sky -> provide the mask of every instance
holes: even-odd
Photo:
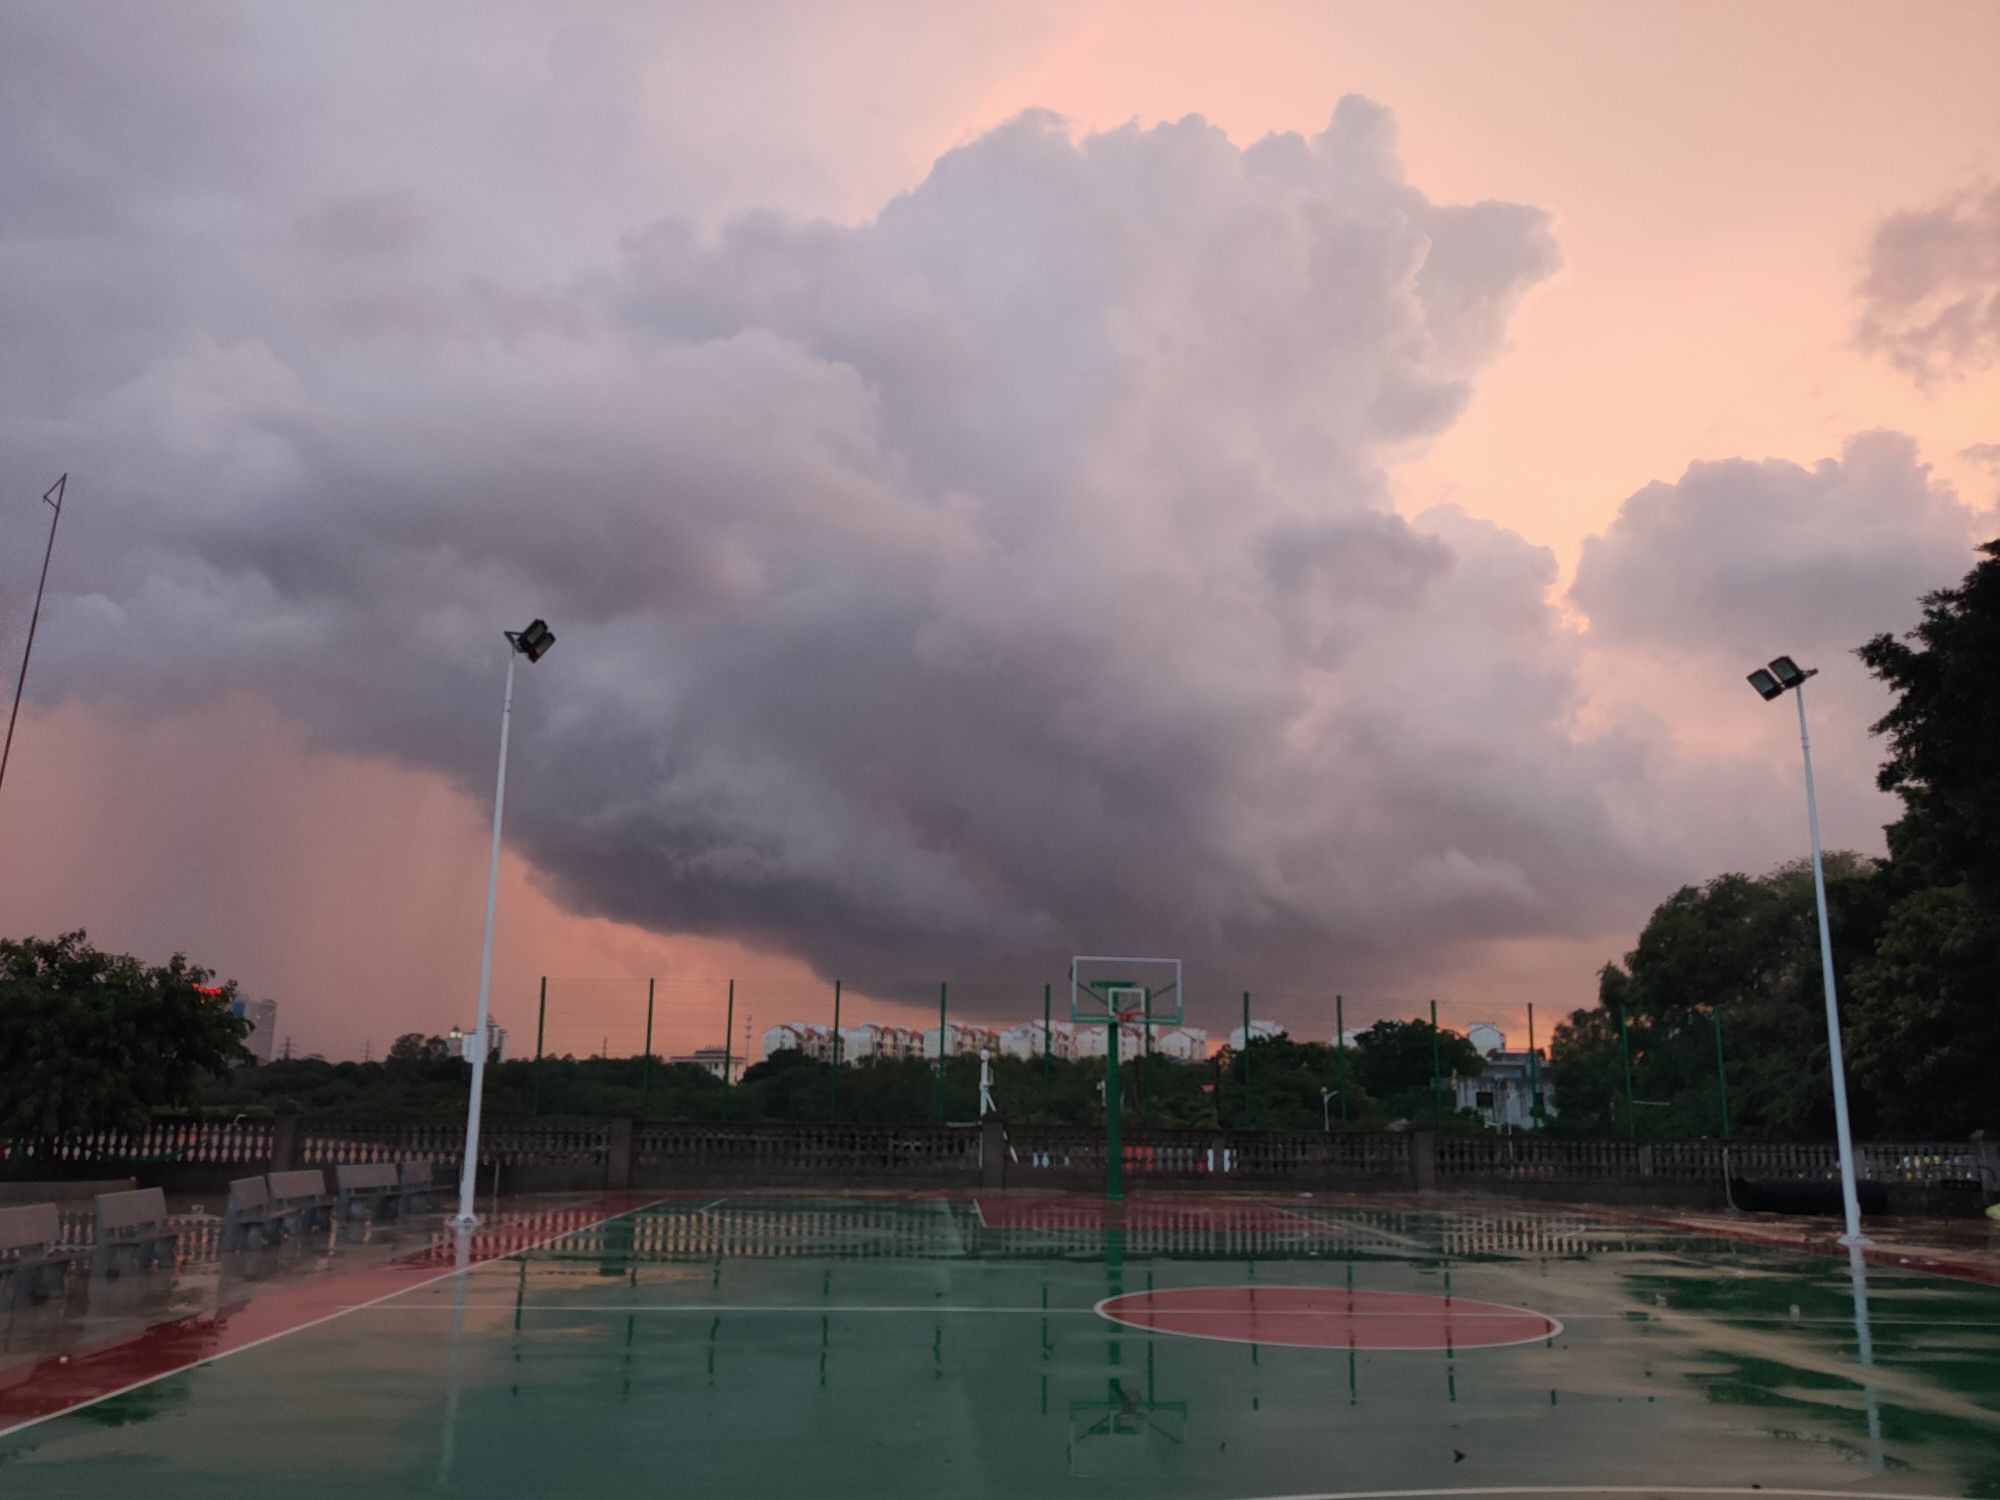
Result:
[[[39,495],[71,476],[0,816],[0,933],[68,931],[157,960],[177,950],[279,1003],[294,1050],[349,1057],[472,1018],[506,629],[546,616],[560,644],[517,683],[494,965],[495,1016],[522,1037],[548,974],[553,1050],[636,1049],[651,977],[665,1051],[719,1043],[732,978],[735,1028],[819,1015],[839,978],[855,1013],[912,1019],[945,980],[968,1012],[1023,1019],[1079,951],[1183,957],[1191,1020],[1224,1027],[1244,990],[1300,1033],[1438,1003],[1455,1023],[1567,1014],[1676,886],[1804,854],[1796,719],[1749,694],[1743,672],[1782,651],[1820,669],[1809,696],[1826,842],[1876,853],[1895,806],[1872,787],[1885,696],[1850,653],[1878,631],[1904,631],[2000,527],[2000,12],[1989,5],[1148,4],[44,5],[0,1],[0,657],[18,664],[50,516]]]

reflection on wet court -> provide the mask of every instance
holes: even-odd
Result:
[[[1575,1211],[1461,1212],[1282,1199],[1138,1200],[1113,1213],[1092,1199],[731,1199],[651,1204],[456,1271],[445,1251],[403,1283],[359,1284],[333,1317],[0,1437],[0,1493],[157,1497],[350,1493],[924,1496],[1029,1495],[1220,1497],[1680,1486],[1767,1493],[2000,1495],[2000,1288],[1606,1222]]]

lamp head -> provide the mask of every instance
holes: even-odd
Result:
[[[1767,702],[1782,695],[1785,689],[1769,670],[1760,668],[1747,675],[1747,680]]]
[[[521,632],[506,632],[506,637],[512,646],[532,663],[538,661],[555,643],[556,637],[543,620],[537,617]]]
[[[1814,675],[1814,670],[1801,669],[1790,656],[1779,656],[1769,663],[1769,669],[1783,690],[1800,686],[1809,676]]]

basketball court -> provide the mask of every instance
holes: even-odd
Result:
[[[208,1302],[98,1340],[59,1339],[48,1309],[15,1309],[0,1356],[0,1494],[165,1499],[259,1495],[1164,1496],[1201,1497],[1634,1493],[2000,1495],[2000,1288],[1894,1266],[1873,1266],[1566,1210],[1439,1208],[1427,1202],[1202,1196],[1102,1199],[1001,1196],[604,1198],[538,1207],[462,1242],[440,1233],[407,1253],[355,1270],[334,1256],[306,1271],[208,1286]]]

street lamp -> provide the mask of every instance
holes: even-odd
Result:
[[[503,632],[510,647],[505,687],[480,970],[466,1135],[457,1215],[450,1221],[452,1228],[467,1232],[479,1223],[474,1210],[484,1073],[488,1054],[489,994],[494,922],[514,678],[518,658],[525,656],[530,663],[537,661],[553,646],[556,636],[539,617],[524,630]]]
[[[1832,951],[1824,881],[1809,740],[1803,702],[1803,685],[1818,669],[1801,669],[1790,656],[1781,656],[1747,675],[1749,683],[1768,702],[1792,690],[1797,702],[1809,823],[1822,971],[1846,1231],[1839,1242],[1853,1247],[1870,1243],[1861,1230],[1845,1080],[1843,1054],[1835,990]]]
[[[1323,1087],[1320,1091],[1322,1100],[1323,1112],[1323,1133],[1330,1133],[1330,1101],[1339,1091]]]

